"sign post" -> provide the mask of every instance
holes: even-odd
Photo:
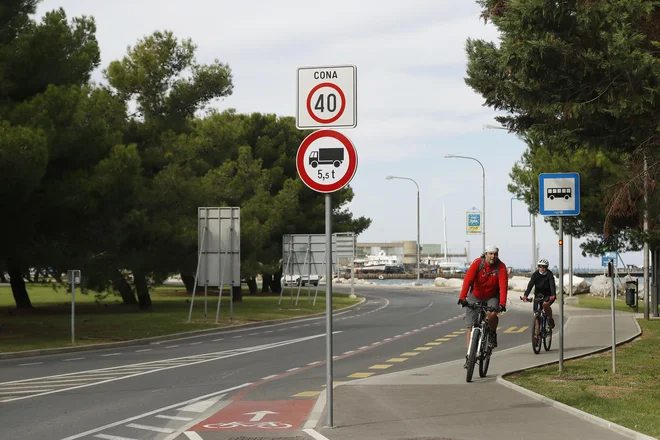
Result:
[[[67,279],[71,285],[72,292],[71,313],[71,344],[74,345],[75,343],[75,285],[81,283],[81,270],[69,270],[67,273]]]
[[[555,216],[559,217],[558,221],[559,247],[559,282],[558,295],[560,311],[559,368],[559,372],[563,372],[564,350],[564,309],[563,286],[563,227],[562,216],[578,216],[580,212],[580,181],[578,173],[541,173],[539,176],[539,198],[540,214],[544,216]]]
[[[325,195],[326,243],[326,311],[327,377],[327,405],[328,427],[333,427],[332,347],[332,210],[330,193],[340,190],[351,181],[357,168],[357,153],[351,141],[345,136],[327,128],[355,128],[357,124],[357,67],[353,65],[338,65],[323,67],[300,67],[297,72],[297,90],[296,125],[298,129],[319,129],[305,138],[299,148],[296,159],[296,167],[301,180],[310,188]]]

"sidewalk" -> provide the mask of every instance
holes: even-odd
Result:
[[[652,438],[564,405],[518,387],[501,378],[502,374],[558,361],[559,335],[555,329],[552,351],[534,355],[529,344],[512,349],[494,352],[487,377],[481,379],[476,371],[472,383],[465,383],[464,359],[412,370],[353,381],[334,387],[333,428],[327,428],[326,399],[325,392],[320,395],[315,409],[305,427],[311,435],[318,433],[330,440],[376,439],[381,440],[432,440],[468,439],[481,440],[545,439],[552,440],[566,438],[575,439],[616,440],[632,438],[649,439]],[[564,306],[565,316],[564,360],[611,348],[611,311]],[[633,313],[616,313],[617,344],[633,339],[641,333]],[[558,309],[555,319],[559,326]]]

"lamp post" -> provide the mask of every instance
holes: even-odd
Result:
[[[482,170],[482,245],[483,247],[482,252],[485,252],[486,244],[485,217],[486,219],[485,210],[485,169],[480,161],[473,157],[464,156],[449,154],[447,154],[443,157],[448,158],[460,158],[473,160],[477,162],[481,166]]]
[[[417,183],[414,179],[404,177],[392,176],[386,176],[386,180],[399,179],[412,181],[416,185],[417,189],[417,283],[415,284],[420,285],[420,249],[421,245],[420,240],[420,202],[419,187]]]

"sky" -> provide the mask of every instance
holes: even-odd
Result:
[[[469,256],[475,256],[482,250],[482,236],[466,234],[466,211],[482,207],[482,169],[475,160],[443,158],[447,153],[473,157],[483,164],[486,176],[486,200],[485,219],[486,242],[499,247],[501,260],[511,267],[532,267],[532,231],[525,205],[507,191],[510,170],[526,149],[525,143],[506,131],[494,128],[496,112],[483,105],[483,98],[465,84],[466,55],[465,43],[468,38],[498,41],[497,29],[479,18],[479,7],[474,0],[417,0],[408,2],[385,0],[314,2],[298,0],[263,1],[257,0],[226,1],[202,0],[116,0],[112,1],[46,0],[40,4],[37,16],[62,6],[69,18],[83,15],[95,17],[102,62],[93,80],[103,82],[101,70],[126,54],[127,47],[157,30],[170,30],[181,39],[190,37],[197,46],[197,61],[202,64],[218,60],[232,67],[234,93],[213,106],[221,110],[233,108],[240,113],[272,113],[282,116],[295,116],[297,96],[297,69],[303,66],[357,65],[357,127],[339,130],[351,139],[358,152],[358,169],[350,184],[356,195],[348,207],[354,215],[372,218],[372,225],[358,237],[358,242],[384,242],[417,239],[417,189],[413,181],[384,179],[389,175],[413,178],[420,188],[420,243],[444,244],[445,230],[449,252],[458,252],[469,246]],[[559,257],[558,236],[541,215],[536,217],[536,239],[540,258],[547,258],[554,267]],[[601,267],[601,257],[582,257],[579,247],[581,240],[573,240],[574,267]],[[621,254],[624,263],[642,265],[642,253]],[[568,236],[564,239],[564,263],[568,264]],[[579,172],[567,164],[565,172]],[[443,224],[443,209],[446,216],[446,230]]]

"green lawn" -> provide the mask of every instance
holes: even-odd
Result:
[[[660,320],[650,320],[638,319],[642,332],[641,337],[632,342],[617,347],[616,358],[616,374],[611,373],[611,351],[581,359],[569,360],[564,363],[564,371],[559,375],[556,365],[532,369],[506,377],[507,380],[555,400],[621,425],[660,439],[660,356]],[[580,307],[607,309],[611,308],[611,299],[580,295]],[[617,310],[631,310],[624,301],[618,300],[615,305]]]
[[[277,304],[280,295],[266,294],[251,295],[244,289],[243,302],[233,302],[233,320],[229,321],[229,300],[228,291],[223,291],[219,321],[216,325],[215,320],[218,301],[217,290],[208,296],[208,317],[204,318],[204,291],[196,292],[191,322],[188,323],[191,295],[187,294],[183,287],[159,287],[151,291],[153,306],[151,311],[140,311],[134,306],[123,305],[120,298],[113,296],[97,302],[93,293],[85,296],[77,289],[75,296],[75,344],[79,345],[128,340],[205,329],[221,328],[231,325],[302,316],[325,312],[325,287],[320,287],[315,307],[307,301],[307,288],[301,289],[298,305],[291,301],[288,288],[284,293],[281,305]],[[71,346],[71,293],[63,288],[56,290],[51,286],[31,285],[27,288],[35,310],[21,311],[16,310],[10,287],[0,287],[0,352],[13,352],[27,350]],[[342,308],[359,302],[361,298],[351,299],[345,294],[333,292],[333,309]],[[293,290],[294,301],[298,290]],[[313,289],[310,296],[313,302],[314,293]]]
[[[590,308],[611,310],[611,298],[609,297],[605,298],[592,296],[588,294],[577,295],[580,303],[575,306]],[[626,305],[625,297],[617,297],[615,300],[615,311],[634,312],[633,308]],[[640,299],[638,306],[639,308],[638,313],[644,313],[645,302]]]

